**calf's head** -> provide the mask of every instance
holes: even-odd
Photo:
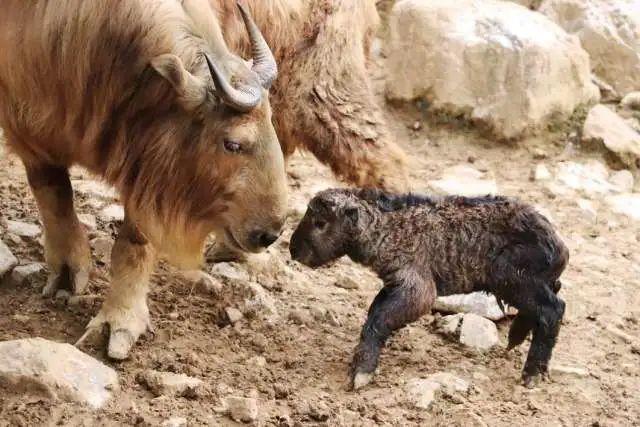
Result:
[[[174,88],[176,108],[169,109],[162,119],[160,134],[179,146],[170,154],[153,154],[157,157],[156,170],[170,176],[159,177],[165,184],[162,220],[155,227],[155,234],[161,250],[175,263],[183,267],[192,267],[200,260],[203,244],[207,234],[213,231],[231,247],[246,252],[258,252],[273,243],[280,234],[286,213],[287,191],[283,154],[271,120],[268,90],[277,73],[276,63],[260,32],[246,12],[241,9],[253,48],[253,61],[252,66],[220,45],[204,53],[191,66],[193,72],[187,70],[182,60],[176,55],[166,54],[152,59],[151,66]]]
[[[363,223],[366,215],[364,206],[351,191],[334,189],[321,192],[310,201],[306,213],[293,234],[290,243],[291,258],[310,267],[319,267],[337,259],[349,253],[358,237],[364,229]]]

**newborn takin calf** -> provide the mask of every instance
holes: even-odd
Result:
[[[290,247],[292,258],[310,267],[322,266],[346,254],[354,261],[372,268],[384,282],[384,287],[373,301],[351,364],[350,375],[351,386],[357,389],[370,381],[377,366],[381,349],[392,332],[418,319],[430,310],[437,295],[445,295],[487,291],[519,310],[510,328],[508,349],[521,344],[532,330],[532,342],[522,375],[526,386],[532,386],[536,378],[548,373],[548,366],[566,304],[556,295],[560,289],[559,277],[568,263],[569,252],[547,219],[525,204],[503,197],[452,197],[435,198],[413,195],[391,195],[375,190],[332,189],[321,192],[312,199],[305,215],[292,237]]]

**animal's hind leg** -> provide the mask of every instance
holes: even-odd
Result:
[[[87,236],[76,215],[73,204],[73,193],[67,169],[63,167],[44,165],[36,166],[28,165],[26,169],[29,183],[37,202],[41,218],[44,226],[45,242],[45,257],[50,270],[50,275],[47,283],[43,290],[43,296],[52,296],[60,289],[65,289],[76,294],[82,293],[85,289],[88,282],[91,260],[90,250]]]
[[[356,348],[350,368],[351,387],[357,389],[369,383],[378,364],[379,355],[386,341],[393,332],[418,319],[430,309],[436,297],[436,289],[435,284],[430,278],[426,278],[412,270],[402,270],[396,273],[392,283],[385,283],[385,287],[378,293],[369,309],[367,320],[362,330],[359,344]]]
[[[527,279],[519,275],[514,275],[509,283],[510,291],[499,296],[518,309],[519,313],[512,326],[509,336],[510,346],[518,340],[525,340],[530,326],[534,334],[522,375],[525,386],[533,386],[540,376],[548,374],[548,366],[559,331],[565,308],[565,302],[556,296],[547,282],[536,278]]]
[[[89,334],[101,330],[107,324],[110,328],[110,334],[107,353],[110,358],[120,360],[127,358],[130,350],[141,334],[151,329],[150,317],[146,299],[148,291],[149,279],[155,264],[155,252],[144,236],[139,231],[125,216],[125,221],[120,230],[111,254],[111,288],[99,312],[90,322],[85,333],[75,345],[79,345]]]

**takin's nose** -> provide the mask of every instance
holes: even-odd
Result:
[[[279,237],[280,233],[271,231],[260,230],[256,230],[250,233],[249,240],[252,245],[257,248],[267,248],[276,241]]]

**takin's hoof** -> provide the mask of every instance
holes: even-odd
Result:
[[[42,292],[43,297],[50,298],[57,294],[58,291],[63,290],[69,291],[71,294],[78,295],[84,293],[89,281],[89,270],[87,269],[73,270],[65,264],[59,272],[51,273],[48,278],[47,283],[43,289]]]
[[[96,333],[102,332],[105,327],[109,326],[109,339],[107,349],[107,356],[114,360],[124,360],[128,358],[131,349],[137,341],[140,336],[147,332],[154,333],[153,327],[150,322],[148,310],[143,310],[141,314],[137,314],[132,310],[116,310],[112,313],[105,313],[103,308],[88,324],[85,332],[74,345],[78,346],[89,337]]]
[[[539,386],[543,382],[549,382],[550,378],[548,372],[539,372],[530,374],[523,371],[522,379],[524,387],[529,389],[533,389]]]
[[[374,372],[367,373],[363,372],[356,372],[351,381],[351,390],[356,391],[362,388],[371,383],[374,377]]]

